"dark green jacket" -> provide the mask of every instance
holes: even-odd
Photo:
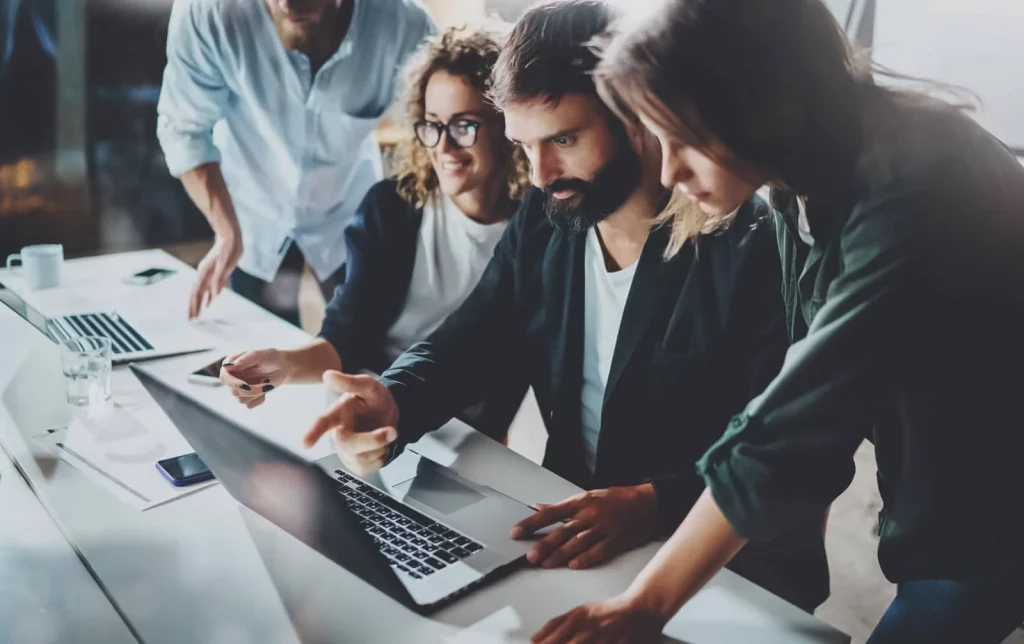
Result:
[[[808,201],[808,218],[815,243],[809,249],[796,233],[794,201],[777,194],[778,233],[788,325],[793,340],[779,376],[730,423],[726,432],[697,465],[726,516],[741,534],[753,540],[768,539],[793,520],[817,515],[849,485],[854,471],[853,454],[866,436],[875,443],[883,510],[879,558],[884,574],[895,582],[928,577],[962,579],[995,569],[1024,544],[1024,424],[1020,404],[1024,399],[1024,168],[997,140],[965,117],[925,108],[893,108],[872,122],[856,171],[843,181],[845,199]]]

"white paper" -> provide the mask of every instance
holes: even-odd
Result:
[[[454,636],[446,639],[449,644],[509,644],[515,642],[528,642],[528,635],[523,632],[522,619],[513,607],[507,606],[493,613],[464,629]]]
[[[156,468],[156,461],[192,452],[187,442],[172,426],[169,431],[159,423],[145,423],[116,406],[107,413],[97,417],[76,419],[65,429],[50,429],[36,436],[36,440],[59,458],[77,469],[120,499],[139,510],[146,510],[212,485],[215,481],[196,484],[181,488],[173,486]]]

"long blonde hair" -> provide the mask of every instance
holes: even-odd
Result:
[[[419,142],[413,131],[413,125],[424,117],[426,87],[432,75],[440,70],[464,78],[486,97],[490,87],[491,72],[501,47],[497,36],[487,31],[462,28],[450,28],[441,35],[425,42],[405,66],[403,73],[406,136],[396,146],[392,162],[398,182],[398,194],[417,208],[422,208],[438,187],[438,179],[431,163],[428,150]],[[515,203],[521,200],[529,184],[529,167],[524,153],[509,143],[506,149],[510,160],[506,180],[506,197]]]

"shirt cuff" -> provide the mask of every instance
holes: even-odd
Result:
[[[779,522],[771,519],[767,506],[771,503],[766,497],[768,485],[760,471],[761,467],[757,462],[737,454],[738,434],[751,430],[751,425],[756,421],[745,414],[740,414],[731,420],[723,437],[710,448],[696,464],[697,473],[701,476],[723,514],[735,530],[742,536],[751,541],[764,541],[772,538],[777,532]]]
[[[202,165],[212,163],[219,163],[221,159],[220,151],[214,143],[212,133],[200,134],[187,133],[176,131],[168,126],[162,126],[160,130],[160,140],[170,174],[176,178]]]

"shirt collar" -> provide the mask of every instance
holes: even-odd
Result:
[[[361,33],[361,11],[364,4],[363,0],[345,0],[354,3],[353,12],[348,29],[338,48],[325,62],[323,67],[327,67],[335,62],[342,60],[350,56],[355,49],[356,44]],[[302,52],[288,49],[284,49],[285,53],[290,57],[309,58]],[[271,29],[276,40],[278,38],[274,24],[269,12],[265,11]]]
[[[361,31],[361,12],[364,2],[363,0],[346,0],[344,1],[354,3],[351,20],[347,31],[336,53],[327,61],[340,60],[349,57],[353,52]]]

